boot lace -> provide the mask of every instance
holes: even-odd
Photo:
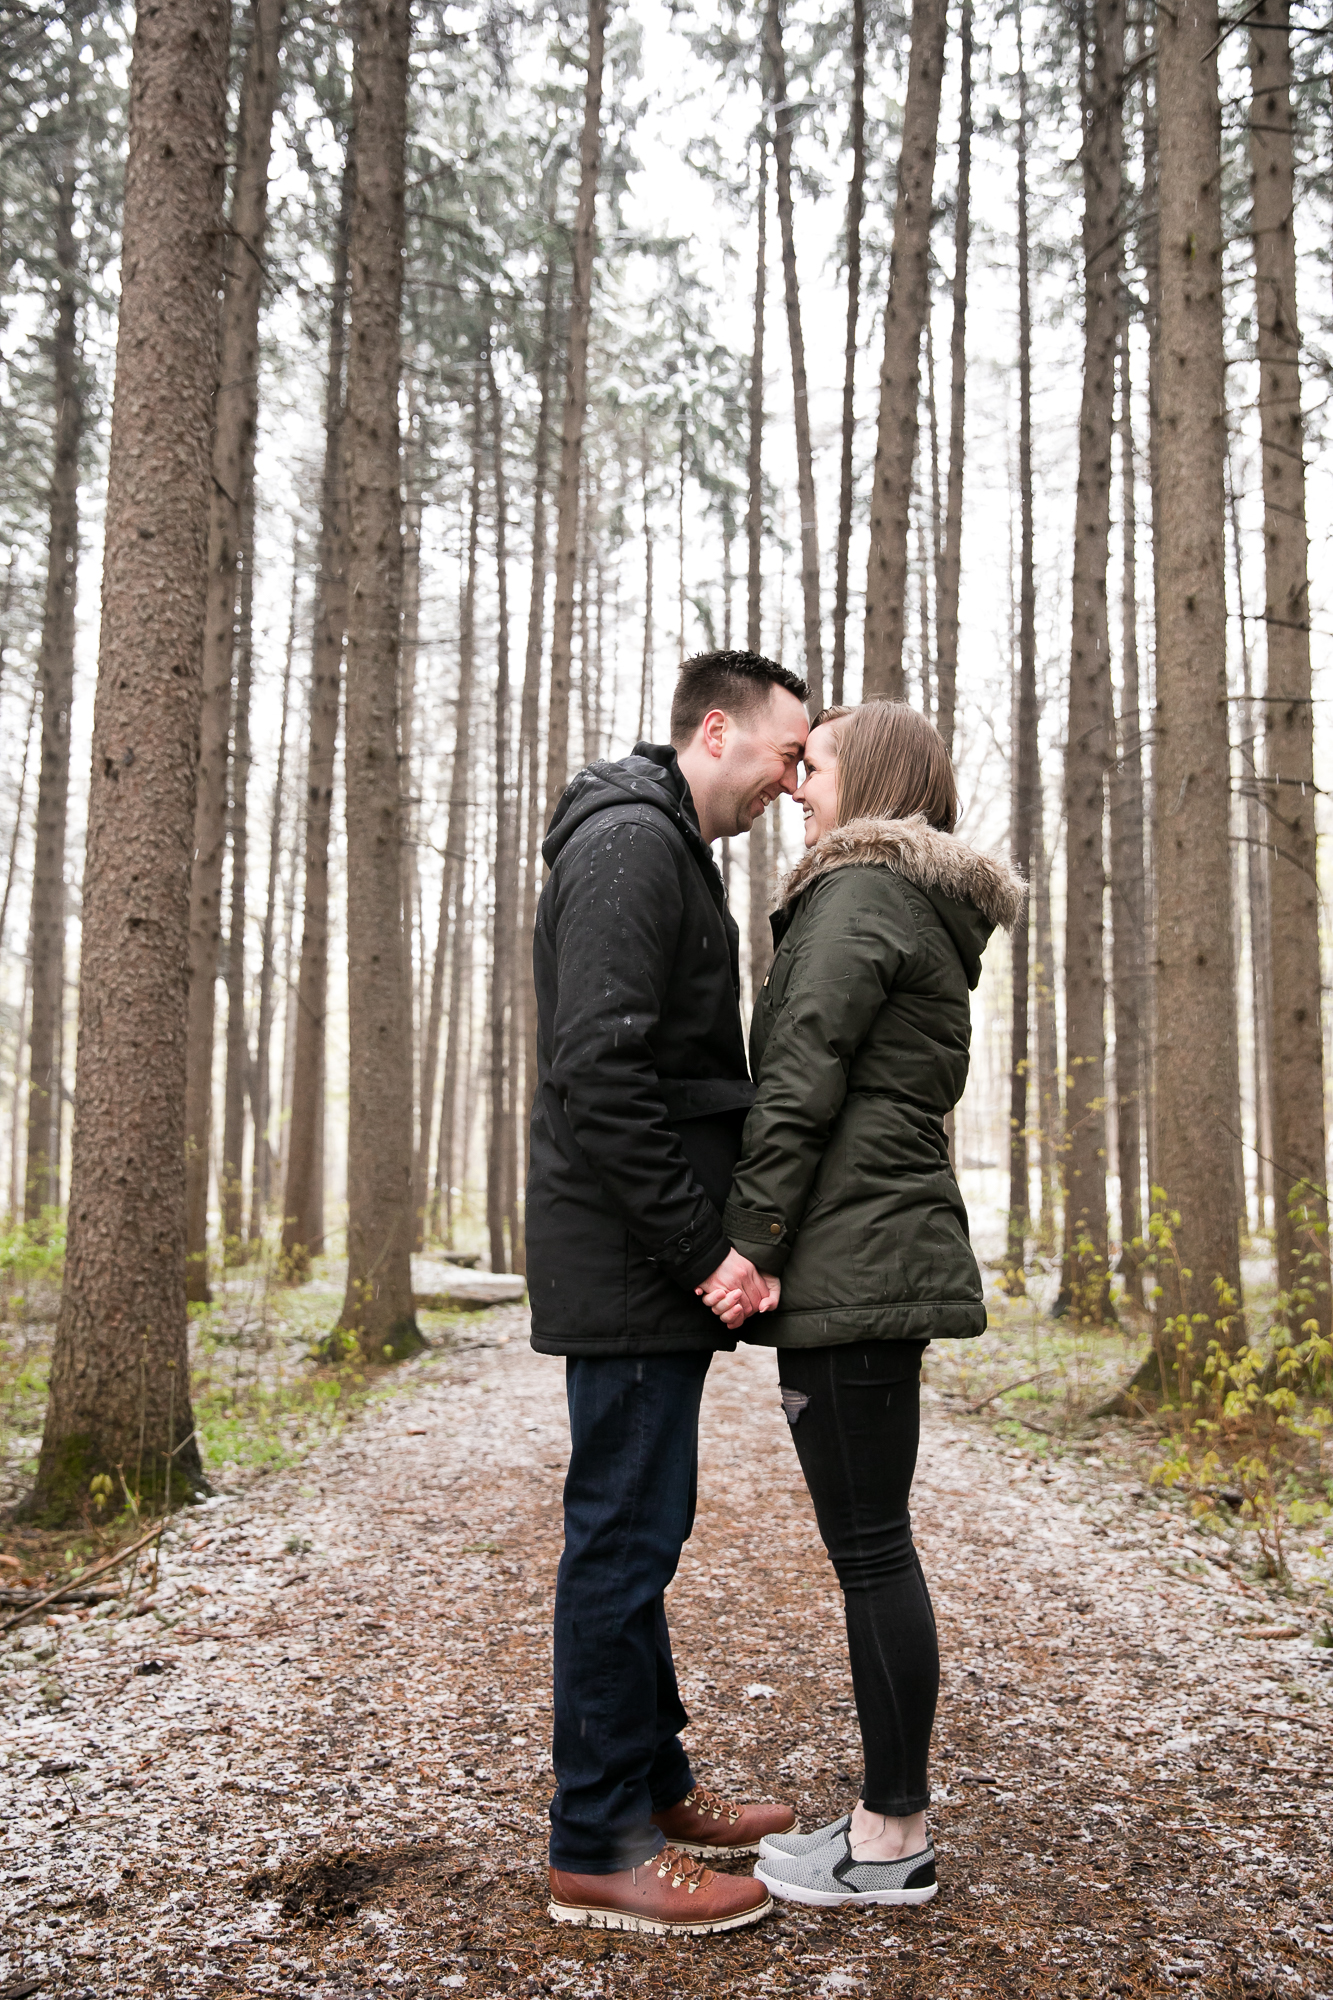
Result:
[[[741,1805],[708,1788],[697,1786],[681,1803],[694,1809],[699,1816],[719,1821],[725,1816],[732,1826],[739,1820],[743,1809]]]
[[[702,1862],[668,1845],[654,1858],[659,1879],[669,1878],[673,1889],[684,1887],[691,1895],[710,1884],[714,1873]]]

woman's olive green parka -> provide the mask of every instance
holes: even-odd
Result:
[[[823,837],[789,876],[773,926],[777,952],[755,1008],[749,1049],[757,1089],[723,1222],[729,1238],[760,1269],[783,1278],[779,1311],[748,1320],[742,1338],[775,1346],[825,1346],[876,1338],[918,1340],[979,1335],[987,1326],[983,1292],[963,1202],[948,1155],[944,1120],[963,1092],[969,1065],[970,991],[979,981],[982,952],[995,926],[1012,927],[1024,905],[1025,887],[1006,865],[917,819],[851,821]]]

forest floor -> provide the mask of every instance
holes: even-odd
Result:
[[[546,1917],[550,1622],[566,1439],[560,1363],[532,1354],[521,1307],[440,1323],[435,1346],[287,1455],[231,1465],[221,1494],[175,1520],[123,1601],[50,1616],[1,1642],[0,1995],[236,1995],[715,1996],[1209,1995],[1333,1995],[1329,1824],[1333,1802],[1333,1665],[1317,1530],[1294,1538],[1292,1584],[1264,1583],[1245,1539],[1197,1532],[1184,1505],[1149,1484],[1150,1443],[1122,1424],[1074,1448],[1047,1435],[1070,1372],[1038,1325],[1010,1321],[995,1341],[932,1353],[914,1522],[940,1625],[944,1677],[933,1769],[941,1894],[921,1910],[823,1914],[783,1904],[755,1931],[679,1941],[554,1927]],[[832,1817],[855,1797],[858,1757],[840,1608],[778,1403],[772,1354],[745,1348],[715,1361],[704,1401],[699,1520],[670,1597],[673,1634],[700,1779],[741,1796],[790,1798],[807,1826]],[[1032,1430],[979,1399],[1044,1359],[1059,1374]],[[1124,1369],[1115,1340],[1085,1363],[1082,1390]],[[5,1542],[35,1569],[34,1543]]]

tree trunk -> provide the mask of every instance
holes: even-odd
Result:
[[[13,1080],[11,1093],[10,1180],[8,1209],[9,1227],[15,1226],[23,1215],[22,1181],[20,1170],[20,1149],[26,1126],[22,1110],[22,1059],[30,989],[31,951],[22,954],[23,982],[19,1010],[14,1032]],[[9,842],[4,889],[0,897],[0,951],[3,947],[16,872],[17,854],[22,831],[33,731],[40,691],[39,677],[34,677],[27,715],[14,815]]]
[[[343,442],[350,215],[355,178],[355,131],[348,131],[334,250],[326,380],[320,522],[313,623],[303,869],[303,919],[298,971],[282,1239],[283,1269],[293,1283],[308,1277],[311,1258],[324,1250],[323,1136],[329,928],[329,849],[347,605],[347,492]]]
[[[1020,618],[1019,623],[1019,671],[1014,723],[1015,739],[1012,763],[1012,856],[1015,869],[1027,880],[1038,852],[1041,812],[1036,675],[1035,586],[1032,463],[1030,246],[1029,242],[1027,86],[1020,7],[1017,13],[1019,112],[1017,138],[1019,349]],[[1024,915],[1015,928],[1012,940],[1012,1024],[1009,1152],[1010,1178],[1005,1283],[1015,1297],[1025,1292],[1024,1265],[1030,1214],[1028,1102],[1031,925]]]
[[[277,892],[286,801],[285,785],[287,741],[291,680],[295,649],[300,560],[299,530],[294,534],[289,622],[283,670],[277,763],[270,812],[268,867],[258,992],[256,1052],[251,1095],[252,1116],[255,1134],[251,1208],[248,1234],[251,1244],[259,1244],[272,1197],[273,1155],[270,1137],[271,1111],[271,1049],[275,963],[274,952]]]
[[[22,833],[33,729],[40,695],[40,680],[35,678],[32,686],[23,740],[23,750],[7,859],[4,891],[0,898],[0,950],[3,946],[15,881],[18,849]],[[27,992],[26,988],[16,1038],[15,1069],[15,1105],[18,1101],[18,1079],[21,1068],[22,1025],[27,1013]],[[30,966],[30,956],[25,955],[24,966]]]
[[[654,649],[654,553],[649,506],[649,462],[646,443],[642,463],[642,516],[645,580],[644,615],[636,742],[644,739],[652,728],[653,695],[652,676]]]
[[[519,739],[519,776],[523,789],[523,860],[522,915],[518,944],[523,976],[516,981],[516,997],[521,995],[523,1068],[522,1119],[525,1183],[530,1143],[529,1113],[536,1080],[536,1003],[532,980],[532,941],[538,890],[539,845],[542,826],[540,788],[540,691],[547,567],[546,505],[549,462],[549,427],[553,358],[555,268],[553,253],[548,256],[543,276],[541,342],[538,364],[539,402],[534,457],[529,601]],[[515,1270],[526,1269],[520,1246],[514,1253]],[[515,1043],[521,1031],[515,1023]]]
[[[1268,1226],[1268,1201],[1272,1191],[1271,1094],[1268,1072],[1271,1054],[1271,944],[1268,922],[1268,851],[1260,789],[1260,767],[1252,656],[1245,599],[1240,524],[1231,459],[1228,451],[1227,474],[1227,506],[1233,574],[1237,593],[1237,616],[1242,682],[1239,748],[1242,773],[1242,829],[1250,968],[1251,1030],[1250,1047],[1255,1136],[1255,1229],[1261,1232]]]
[[[928,304],[930,226],[947,16],[946,0],[912,0],[910,60],[898,173],[872,494],[865,625],[864,696],[905,699],[903,653],[908,561],[907,556],[912,474],[917,442],[921,336]]]
[[[930,563],[928,547],[926,496],[918,489],[915,500],[916,581],[917,585],[920,682],[920,710],[929,718],[932,704],[932,682],[930,598]],[[930,356],[929,321],[927,321],[928,374]]]
[[[861,271],[861,233],[863,213],[866,156],[865,133],[865,76],[866,54],[865,0],[853,0],[851,50],[853,74],[851,122],[852,165],[847,208],[847,317],[844,354],[838,532],[837,538],[831,702],[835,706],[842,706],[844,698],[855,425],[855,387]]]
[[[513,1174],[515,1141],[510,1104],[509,1022],[511,1007],[513,950],[517,896],[515,829],[509,770],[510,705],[506,509],[502,413],[489,345],[486,354],[487,390],[490,410],[496,530],[497,620],[497,666],[495,704],[495,741],[496,823],[490,1035],[490,1120],[487,1171],[487,1213],[492,1271],[509,1268],[504,1226]],[[586,650],[582,670],[587,674]]]
[[[1128,323],[1122,316],[1120,331],[1120,425],[1123,560],[1121,694],[1115,763],[1110,786],[1113,1005],[1115,1028],[1115,1082],[1121,1249],[1119,1268],[1128,1297],[1142,1304],[1144,1057],[1146,1021],[1145,966],[1145,801],[1142,750],[1142,712],[1137,628],[1138,602],[1136,550],[1137,510]]]
[[[548,816],[566,786],[568,771],[569,701],[577,550],[581,452],[587,400],[587,370],[596,198],[601,159],[601,108],[604,42],[608,0],[588,0],[588,42],[579,192],[573,244],[572,282],[560,460],[556,499],[556,556],[545,794]]]
[[[1037,1144],[1040,1192],[1035,1244],[1042,1256],[1050,1255],[1056,1247],[1056,1203],[1063,1132],[1056,998],[1056,972],[1051,906],[1051,861],[1039,809],[1035,828],[1031,919],[1036,956],[1031,968],[1035,989],[1033,1010],[1036,1039],[1036,1086]]]
[[[1112,756],[1113,714],[1107,584],[1110,548],[1111,468],[1119,324],[1120,244],[1123,138],[1124,0],[1094,0],[1092,57],[1082,146],[1083,182],[1084,347],[1072,590],[1072,629],[1065,778],[1066,860],[1066,1114],[1064,1160],[1064,1245],[1059,1308],[1086,1324],[1102,1324],[1112,1317],[1108,1241],[1105,994],[1106,784]]]
[[[200,744],[190,896],[189,1022],[186,1089],[187,1287],[190,1300],[208,1300],[207,1225],[216,977],[220,944],[222,875],[227,813],[227,752],[231,712],[238,559],[246,462],[253,455],[258,393],[258,332],[273,116],[278,95],[282,0],[252,0],[251,37],[245,63],[237,136],[237,163],[225,244],[225,286],[221,316],[221,354],[215,412],[207,562],[207,604],[203,639]]]
[[[967,282],[970,235],[970,166],[971,162],[973,17],[972,0],[963,0],[960,34],[960,116],[958,174],[955,214],[950,357],[951,371],[949,453],[943,546],[936,605],[937,705],[936,723],[947,747],[952,754],[956,717],[962,515],[965,439]]]
[[[80,377],[78,311],[79,255],[74,229],[77,169],[73,131],[55,160],[56,230],[55,234],[56,308],[52,347],[55,410],[46,583],[37,677],[41,692],[42,726],[31,903],[31,1004],[24,1216],[29,1226],[40,1223],[43,1209],[59,1205],[62,1086],[58,1049],[63,997],[66,910],[65,865],[79,532],[78,471],[84,412]],[[74,126],[78,120],[75,82],[80,65],[71,59],[65,114]]]
[[[1267,659],[1264,795],[1268,821],[1272,1016],[1271,1082],[1277,1279],[1293,1333],[1311,1319],[1328,1338],[1330,1311],[1327,1184],[1307,533],[1296,286],[1289,0],[1261,0],[1251,19],[1249,60],[1253,92],[1250,129],[1264,504]]]
[[[253,673],[253,562],[255,505],[252,462],[246,467],[241,540],[241,568],[235,698],[230,765],[231,881],[226,973],[227,1011],[222,1167],[220,1197],[223,1260],[234,1265],[244,1262],[247,1253],[243,1230],[243,1162],[246,1099],[250,1078],[245,972],[246,880],[248,861],[248,785],[251,756],[250,714]]]
[[[1229,1346],[1240,1336],[1239,1202],[1234,1184],[1233,1135],[1239,1128],[1229,823],[1230,785],[1225,633],[1224,524],[1225,407],[1219,107],[1217,85],[1218,11],[1214,0],[1186,0],[1158,20],[1158,100],[1160,163],[1160,381],[1154,848],[1157,903],[1155,1057],[1156,1172],[1170,1211],[1180,1213],[1171,1246],[1156,1262],[1164,1372],[1175,1369],[1179,1344],[1184,1382],[1217,1321]]]
[[[472,908],[466,891],[470,840],[470,799],[465,796],[462,805],[461,852],[458,856],[449,966],[449,1001],[437,1168],[437,1185],[443,1193],[445,1243],[453,1247],[455,1222],[454,1169],[458,1161],[458,1103],[460,1070],[466,1082],[470,1082],[471,1002],[471,930]],[[466,1158],[469,1121],[465,1102],[462,1126],[463,1154],[459,1186],[466,1180]]]
[[[788,94],[779,0],[767,0],[764,33],[773,116],[773,145],[792,381],[801,537],[801,572],[804,619],[805,677],[809,686],[812,712],[819,713],[825,704],[820,604],[820,570],[817,513],[810,428],[807,379],[795,252],[792,186],[792,112]]]
[[[762,548],[763,514],[762,472],[767,200],[767,137],[761,132],[757,208],[757,242],[752,354],[749,389],[747,468],[747,647],[753,654],[761,651],[762,623]],[[748,952],[752,1006],[756,1000],[773,953],[768,918],[768,826],[762,814],[755,821],[748,836]]]
[[[142,1504],[157,1505],[203,1483],[190,1396],[185,1267],[184,1113],[190,862],[199,725],[213,391],[218,377],[218,291],[221,284],[228,13],[216,0],[181,0],[137,16],[132,59],[115,391],[109,459],[100,658],[93,732],[84,886],[79,1031],[67,1258],[37,1482],[25,1513],[54,1525],[81,1518],[94,1479],[133,1481]]]
[[[406,400],[407,432],[402,453],[403,555],[402,612],[400,630],[398,715],[399,737],[400,833],[402,865],[402,935],[404,972],[409,1008],[410,1100],[415,1115],[419,1105],[417,1062],[420,1052],[418,1004],[414,936],[420,899],[417,862],[417,786],[414,761],[417,700],[417,668],[420,639],[421,556],[423,496],[419,461],[418,412],[414,384],[409,384]]]
[[[346,771],[349,1085],[348,1166],[348,1281],[338,1330],[354,1339],[365,1362],[402,1357],[423,1346],[414,1316],[411,1273],[413,1229],[410,1003],[403,956],[401,822],[397,704],[402,585],[398,403],[401,357],[402,256],[410,15],[408,0],[364,0],[353,81],[357,166],[349,239],[350,301],[345,441],[348,493]]]
[[[477,370],[472,389],[472,467],[468,517],[466,574],[460,610],[459,643],[459,674],[455,711],[455,729],[439,912],[427,1024],[423,1044],[418,1151],[415,1166],[417,1243],[423,1244],[427,1225],[428,1191],[446,964],[451,977],[450,1052],[456,1050],[453,1013],[459,989],[455,974],[466,865],[470,774],[471,711],[475,670],[475,611],[482,466],[482,378]],[[451,1090],[456,1091],[456,1062],[451,1083],[447,1058],[444,1108],[441,1112],[441,1131],[451,1115]],[[446,1212],[452,1220],[451,1196],[446,1198]]]

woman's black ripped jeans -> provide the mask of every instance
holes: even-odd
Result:
[[[863,1804],[872,1812],[905,1818],[928,1805],[927,1757],[939,1686],[938,1646],[932,1606],[912,1538],[908,1502],[918,1449],[920,1364],[926,1342],[868,1341],[826,1348],[778,1350],[782,1399],[824,1543],[844,1593],[851,1672],[864,1750]]]

